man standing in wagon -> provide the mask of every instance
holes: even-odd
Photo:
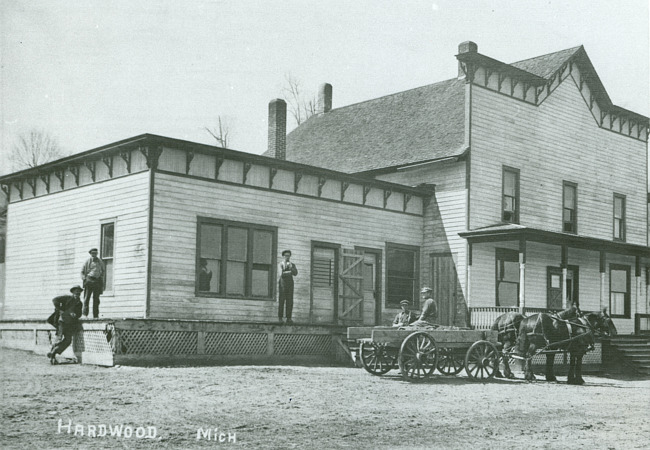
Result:
[[[93,248],[88,252],[91,256],[84,264],[81,271],[81,277],[83,282],[84,292],[84,296],[83,315],[87,317],[89,313],[89,305],[91,294],[93,298],[93,318],[98,318],[99,314],[99,298],[104,289],[105,277],[106,272],[104,263],[98,256],[98,248]]]

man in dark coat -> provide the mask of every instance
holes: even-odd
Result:
[[[437,304],[433,298],[432,289],[428,287],[424,287],[421,291],[423,301],[421,314],[418,320],[410,325],[417,327],[424,327],[437,326],[438,312]]]
[[[418,319],[413,312],[408,309],[410,302],[405,299],[400,302],[400,304],[402,311],[397,314],[393,322],[393,327],[397,327],[408,326],[413,322]]]
[[[291,252],[290,250],[285,250],[281,253],[284,259],[280,264],[278,268],[279,277],[278,286],[278,295],[279,305],[278,314],[279,322],[282,323],[283,316],[285,312],[285,302],[286,304],[286,312],[287,324],[292,324],[293,295],[294,287],[294,282],[293,277],[297,275],[298,272],[295,264],[290,262]]]
[[[56,364],[56,354],[60,354],[70,345],[73,335],[78,331],[79,325],[79,319],[81,315],[83,306],[80,299],[80,295],[83,289],[79,285],[71,287],[70,292],[74,295],[64,295],[55,297],[52,301],[58,314],[57,338],[50,351],[47,355],[52,364]]]
[[[88,317],[89,311],[89,305],[91,294],[93,298],[93,317],[98,319],[99,313],[100,295],[104,292],[106,270],[104,262],[98,257],[98,248],[93,248],[88,252],[91,256],[84,264],[81,271],[81,276],[85,292],[85,297],[83,307],[83,315]]]

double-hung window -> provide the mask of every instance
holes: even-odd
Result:
[[[502,174],[502,221],[509,223],[519,223],[519,205],[520,201],[519,190],[519,171],[520,170],[504,166]]]
[[[609,311],[611,316],[616,317],[621,317],[630,318],[631,306],[630,295],[631,291],[630,286],[630,266],[611,264],[610,267],[610,307]]]
[[[577,234],[577,184],[565,181],[563,184],[563,225],[562,230],[563,232]]]
[[[614,194],[614,198],[613,201],[614,205],[613,216],[613,236],[614,240],[625,241],[626,237],[625,235],[626,231],[625,210],[625,201],[626,199],[624,195]]]
[[[276,228],[267,226],[206,218],[198,218],[198,232],[196,272],[196,294],[227,297],[271,299],[273,296],[275,257],[277,242]]]
[[[114,246],[115,222],[106,222],[101,224],[101,250],[100,257],[104,263],[106,272],[105,277],[105,282],[104,291],[108,292],[112,292],[114,288]]]
[[[386,262],[386,271],[387,275],[386,288],[386,307],[391,308],[400,308],[400,301],[406,299],[413,302],[415,306],[419,297],[418,289],[419,279],[419,247],[387,243]]]
[[[520,278],[519,271],[520,267],[519,262],[519,254],[517,250],[501,248],[496,248],[496,306],[519,306],[519,300]]]

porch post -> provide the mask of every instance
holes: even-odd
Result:
[[[562,279],[562,308],[565,309],[567,308],[567,275],[568,269],[567,271],[568,261],[568,245],[562,245],[561,250],[561,257]]]
[[[635,272],[636,286],[635,305],[633,313],[631,318],[635,318],[635,314],[640,313],[639,306],[639,301],[641,297],[641,259],[639,255],[637,255],[635,261]]]
[[[519,297],[519,311],[521,314],[525,314],[525,275],[526,253],[526,242],[525,238],[521,238],[519,242],[519,266],[520,264],[519,279],[520,288]]]
[[[469,313],[471,304],[471,269],[473,260],[472,249],[472,243],[468,243],[468,254],[467,277],[466,285],[467,299],[467,307]]]
[[[605,280],[606,272],[606,255],[604,251],[600,251],[600,294],[599,311],[602,311],[606,302]]]

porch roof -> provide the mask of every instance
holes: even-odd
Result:
[[[544,243],[552,245],[565,245],[572,248],[576,248],[650,258],[650,247],[618,241],[609,240],[566,233],[552,231],[515,224],[496,224],[494,225],[459,233],[460,237],[465,238],[470,243],[478,243],[521,240]]]

